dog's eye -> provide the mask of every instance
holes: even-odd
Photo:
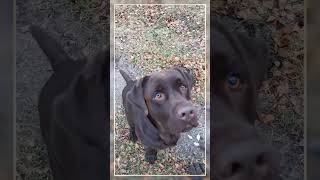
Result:
[[[180,79],[177,80],[178,87],[179,87],[181,91],[185,91],[187,89],[185,85],[184,85]]]
[[[227,79],[227,83],[229,88],[234,89],[236,89],[240,87],[240,80],[239,76],[235,73],[230,73],[230,74]]]
[[[186,86],[185,85],[181,85],[180,88],[183,92],[184,91],[186,90]]]
[[[160,92],[156,92],[154,98],[156,100],[160,100],[164,99],[164,94]]]

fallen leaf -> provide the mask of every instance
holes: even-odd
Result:
[[[279,7],[280,8],[285,8],[287,6],[288,0],[277,0],[279,4],[278,3]]]
[[[283,27],[281,30],[280,30],[283,35],[285,34],[289,34],[293,32],[294,28],[293,27],[288,25],[288,26]]]
[[[288,57],[289,53],[288,54],[288,49],[286,48],[279,48],[278,50],[278,54],[280,57],[284,57],[284,58]]]
[[[274,16],[269,16],[267,20],[268,23],[276,21],[276,17]]]
[[[275,118],[272,114],[268,114],[266,115],[262,115],[262,119],[261,117],[262,122],[267,124],[272,123],[275,119]]]
[[[287,47],[289,45],[290,41],[291,37],[292,39],[291,35],[287,34],[285,35],[283,35],[280,40],[280,47]]]
[[[300,115],[303,115],[303,101],[297,97],[290,97],[290,100],[294,107],[295,112]]]
[[[188,135],[187,135],[189,139],[193,139],[192,136]]]
[[[194,144],[195,146],[199,146],[199,143],[198,142],[194,142]]]
[[[248,20],[248,19],[255,20],[260,20],[261,18],[257,13],[252,11],[249,9],[246,9],[242,10],[237,13],[238,17]]]
[[[279,95],[288,94],[289,90],[289,86],[287,82],[285,82],[281,83],[277,88],[277,91]]]

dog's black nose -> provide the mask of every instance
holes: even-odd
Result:
[[[192,120],[196,117],[196,113],[194,107],[192,106],[186,106],[179,108],[177,111],[177,113],[178,119],[188,122]]]
[[[224,161],[224,169],[226,177],[246,177],[252,175],[252,177],[267,177],[271,175],[273,166],[275,166],[275,159],[270,158],[274,155],[272,151],[267,148],[263,147],[263,145],[259,146],[254,146],[247,144],[242,144],[247,146],[245,147],[237,144],[230,148],[235,148],[229,151],[228,156],[225,156]]]

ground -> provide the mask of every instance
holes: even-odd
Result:
[[[250,36],[262,36],[270,46],[273,65],[269,70],[268,79],[263,83],[259,95],[259,110],[260,120],[255,123],[261,134],[281,152],[281,176],[283,180],[302,180],[304,171],[304,143],[303,132],[304,126],[303,97],[304,91],[303,87],[304,83],[303,79],[304,59],[303,49],[304,41],[303,35],[304,21],[304,2],[300,0],[294,0],[282,1],[280,8],[273,8],[271,0],[258,1],[254,0],[243,1],[229,0],[214,0],[211,7],[212,15],[227,19],[233,28],[248,31]],[[41,88],[52,72],[46,58],[28,32],[28,25],[36,24],[45,26],[57,35],[67,52],[76,57],[93,54],[103,46],[108,28],[108,17],[103,10],[105,6],[105,1],[96,0],[92,1],[81,0],[77,1],[65,0],[46,1],[42,0],[17,0],[17,16],[16,65],[17,127],[17,179],[32,179],[36,180],[51,179],[46,149],[41,138],[37,108],[38,95]]]

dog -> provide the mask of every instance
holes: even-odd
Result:
[[[130,139],[135,142],[139,138],[144,146],[145,152],[145,157],[148,162],[152,164],[157,160],[157,150],[176,145],[181,132],[186,132],[198,126],[196,110],[191,101],[191,91],[193,84],[193,77],[191,71],[183,67],[177,67],[159,72],[155,72],[138,80],[133,80],[122,70],[119,71],[127,83],[122,92],[123,104],[128,123],[130,127]]]
[[[47,33],[39,27],[31,26],[30,31],[50,61],[54,72],[41,91],[38,107],[42,134],[48,150],[51,169],[54,179],[62,180],[67,179],[105,179],[109,177],[107,168],[108,160],[107,148],[108,131],[107,110],[110,96],[106,94],[109,77],[107,63],[109,59],[108,50],[101,51],[98,55],[90,59],[79,59],[75,61],[67,55],[59,44]],[[211,21],[212,28],[210,34],[212,41],[210,57],[212,61],[211,92],[213,92],[211,98],[211,140],[210,144],[211,154],[212,177],[221,180],[275,180],[279,178],[279,156],[270,145],[265,144],[254,127],[254,122],[256,118],[256,101],[257,91],[267,69],[268,63],[266,48],[260,43],[241,34],[229,31],[227,27],[218,21]],[[160,127],[156,119],[152,119],[146,123],[137,123],[133,120],[134,125],[143,130],[148,126],[147,131],[140,132],[135,128],[132,132],[132,140],[136,139],[135,135],[148,137],[143,139],[150,149],[166,148],[168,146],[174,145],[179,133],[189,129],[188,124],[192,126],[191,121],[180,126],[176,129],[167,129]],[[153,75],[136,81],[131,81],[123,75],[129,84],[124,103],[127,107],[126,114],[140,116],[148,118],[149,106],[153,113],[157,114],[155,105],[149,102],[148,106],[134,106],[129,103],[129,93],[141,93],[139,86],[144,87]],[[189,78],[187,69],[171,69],[171,73],[180,73],[182,77]],[[154,162],[156,158],[156,151],[150,151],[145,155],[149,161]],[[137,108],[137,114],[133,113],[132,108]],[[189,83],[183,87],[189,89]],[[164,98],[161,94],[156,98]]]
[[[47,147],[53,178],[57,180],[78,180],[99,179],[104,180],[109,178],[108,163],[108,138],[109,122],[107,119],[107,112],[109,105],[107,90],[109,79],[108,66],[109,54],[109,50],[101,50],[94,58],[72,60],[52,36],[43,29],[37,26],[31,25],[30,32],[50,61],[52,68],[54,72],[41,91],[39,99],[38,107],[40,118],[40,124],[43,138]]]
[[[212,81],[213,85],[210,90],[213,94],[211,102],[211,137],[211,156],[212,175],[215,179],[222,180],[274,180],[279,179],[279,153],[273,149],[270,145],[265,144],[254,127],[254,122],[257,118],[256,103],[257,91],[266,74],[270,62],[268,58],[268,51],[264,43],[256,39],[249,38],[249,37],[236,31],[232,32],[219,19],[211,18],[211,31],[210,35],[212,39],[210,58],[212,62]]]

